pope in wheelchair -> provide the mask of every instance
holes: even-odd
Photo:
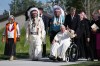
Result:
[[[55,36],[53,41],[52,41],[50,53],[49,59],[55,61],[55,60],[62,61],[66,61],[66,52],[69,47],[71,43],[71,38],[73,37],[71,31],[70,33],[68,29],[67,31],[64,25],[61,25],[60,30],[62,30],[55,35],[57,36]]]

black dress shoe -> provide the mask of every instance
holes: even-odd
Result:
[[[56,57],[52,55],[48,57],[50,58],[48,59],[55,61],[56,59]]]
[[[94,61],[94,59],[90,59],[90,61]]]
[[[100,61],[100,58],[98,58],[98,61]]]
[[[95,59],[91,58],[86,59],[89,61],[95,61],[93,60]]]
[[[63,61],[63,59],[58,57],[57,58],[58,61]]]
[[[32,58],[32,61],[38,61],[40,59],[36,58]]]

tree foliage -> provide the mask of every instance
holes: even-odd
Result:
[[[92,13],[96,11],[98,8],[99,10],[100,4],[99,5],[100,1],[100,0],[50,0],[50,3],[52,3],[52,5],[49,4],[50,6],[45,5],[47,6],[41,6],[43,5],[41,1],[37,2],[36,0],[12,0],[11,3],[10,5],[9,3],[10,9],[11,14],[15,15],[16,14],[25,12],[28,7],[34,5],[37,7],[43,7],[46,9],[44,10],[49,10],[51,12],[50,10],[52,6],[56,3],[60,5],[64,10],[65,11],[69,11],[69,8],[72,7],[76,7],[78,13],[80,10],[84,10],[86,13],[89,19],[90,18],[91,14]],[[4,10],[4,15],[8,16],[6,14],[8,13],[5,11]]]
[[[29,6],[36,5],[36,1],[32,0],[15,0],[11,1],[11,4],[9,4],[10,8],[11,15],[12,14],[16,14],[22,12],[24,12]]]
[[[40,2],[35,1],[37,0],[12,0],[10,4],[9,3],[10,9],[10,14],[15,15],[19,15],[23,13],[25,13],[26,9],[29,9],[27,8],[34,5],[37,6],[41,6],[42,3]],[[2,19],[1,17],[0,20],[5,20],[7,17],[8,19],[9,13],[7,10],[4,10],[3,15]]]
[[[4,10],[3,15],[5,16],[9,16],[9,12],[6,10]]]
[[[91,13],[97,10],[100,6],[99,2],[100,4],[100,0],[52,0],[50,1],[56,2],[62,6],[65,7],[66,11],[68,11],[70,7],[75,7],[77,10],[77,12],[81,10],[84,10],[86,13],[89,19],[91,14]]]

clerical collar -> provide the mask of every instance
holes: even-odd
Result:
[[[42,14],[39,16],[42,17],[44,15]]]

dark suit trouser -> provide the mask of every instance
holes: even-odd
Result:
[[[46,44],[43,44],[43,53],[42,54],[44,58],[46,55]]]

